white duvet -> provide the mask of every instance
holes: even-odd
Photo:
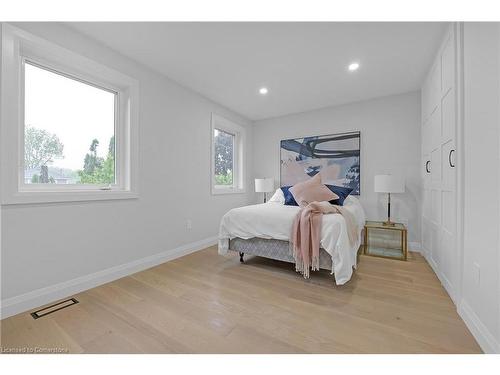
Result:
[[[219,235],[219,254],[224,255],[228,253],[229,239],[237,238],[248,239],[255,237],[289,241],[295,216],[300,207],[284,205],[282,201],[271,201],[267,203],[254,205],[232,209],[224,215],[221,221]],[[339,214],[327,214],[322,216],[321,245],[332,257],[332,271],[335,275],[336,284],[341,285],[350,280],[354,267],[356,267],[357,251],[360,245],[361,231],[365,221],[365,214],[357,198],[350,196],[345,200],[344,205],[356,218],[358,226],[358,234],[356,243],[350,245],[345,219]]]

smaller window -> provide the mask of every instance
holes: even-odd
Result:
[[[234,187],[234,180],[233,176],[234,168],[234,151],[235,135],[220,129],[215,128],[213,136],[214,136],[215,160],[214,159],[215,167],[215,187]]]
[[[212,152],[212,166],[211,170],[212,194],[238,193],[244,192],[243,175],[243,155],[244,133],[244,128],[220,116],[214,114],[212,117],[212,132],[211,136]]]

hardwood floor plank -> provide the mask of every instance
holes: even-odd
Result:
[[[81,293],[76,296],[80,303],[36,320],[26,312],[1,321],[2,348],[25,347],[62,347],[73,353],[366,353],[481,353],[480,349],[456,311],[455,307],[425,259],[418,254],[410,253],[408,262],[362,256],[351,281],[342,286],[336,286],[328,271],[314,272],[308,281],[295,272],[292,264],[255,257],[246,257],[245,264],[240,264],[236,256],[220,257],[214,246],[206,249]]]

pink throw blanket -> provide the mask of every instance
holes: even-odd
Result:
[[[357,227],[355,219],[349,211],[340,206],[333,205],[326,201],[322,202],[313,202],[304,207],[302,207],[296,216],[293,223],[291,240],[293,248],[293,256],[295,260],[296,267],[296,271],[302,273],[305,278],[309,278],[309,274],[310,270],[319,270],[319,257],[321,233],[322,219],[323,214],[334,213],[339,213],[345,218],[349,240],[353,245],[357,234]]]

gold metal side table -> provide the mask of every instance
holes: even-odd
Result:
[[[383,225],[383,222],[373,221],[366,221],[364,229],[364,255],[403,260],[407,260],[407,255],[408,251],[407,244],[407,229],[405,225],[397,222],[394,226],[389,226]]]

